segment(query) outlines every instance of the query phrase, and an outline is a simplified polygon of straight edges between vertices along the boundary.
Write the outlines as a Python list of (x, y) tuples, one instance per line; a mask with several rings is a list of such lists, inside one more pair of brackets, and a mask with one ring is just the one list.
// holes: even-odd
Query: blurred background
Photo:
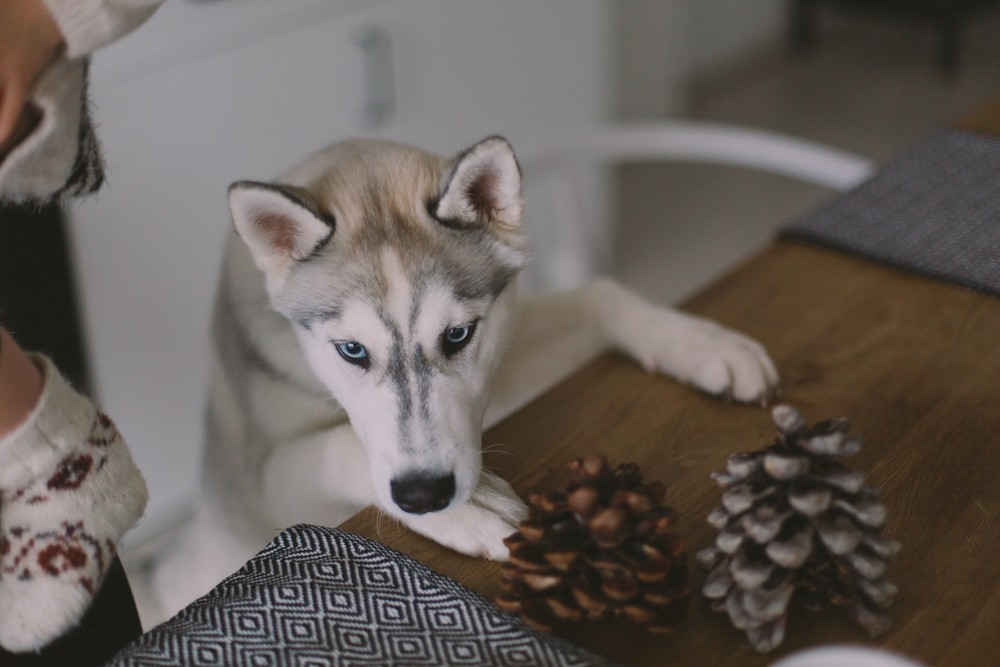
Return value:
[[(59, 330), (77, 342), (80, 383), (87, 382), (126, 435), (152, 490), (148, 515), (128, 540), (133, 549), (162, 533), (189, 510), (197, 485), (203, 403), (209, 371), (209, 319), (224, 238), (230, 227), (224, 196), (230, 181), (269, 178), (331, 141), (358, 135), (385, 136), (449, 155), (493, 133), (508, 136), (530, 176), (543, 156), (609, 123), (698, 120), (742, 125), (809, 139), (879, 163), (1000, 90), (1000, 14), (992, 0), (371, 0), (170, 0), (144, 28), (95, 56), (91, 95), (110, 170), (110, 183), (99, 195), (68, 210), (68, 305), (55, 297), (45, 302), (70, 322)], [(527, 280), (536, 289), (566, 286), (597, 272), (611, 272), (655, 301), (676, 304), (772, 239), (775, 230), (821, 204), (832, 192), (785, 178), (731, 167), (638, 163), (585, 175), (578, 197), (582, 217), (578, 229), (546, 227), (546, 205), (528, 200), (528, 221), (537, 260)], [(41, 262), (33, 247), (7, 236), (0, 251)], [(21, 273), (0, 281), (30, 295), (34, 288)], [(78, 311), (82, 335), (69, 327)], [(55, 350), (55, 342), (27, 345)]]

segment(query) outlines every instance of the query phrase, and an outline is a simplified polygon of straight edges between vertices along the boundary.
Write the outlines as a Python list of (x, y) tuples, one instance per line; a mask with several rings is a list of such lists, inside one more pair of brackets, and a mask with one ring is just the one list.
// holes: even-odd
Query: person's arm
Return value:
[(63, 53), (70, 59), (81, 57), (131, 32), (151, 16), (164, 0), (0, 0), (0, 161), (26, 135), (34, 126), (23, 117), (33, 87), (45, 69)]
[(32, 88), (40, 75), (56, 58), (64, 47), (63, 37), (53, 17), (41, 0), (1, 0), (0, 5), (0, 147), (4, 148), (0, 154), (0, 159), (16, 143), (15, 130), (22, 130), (17, 133), (22, 135), (25, 123), (22, 116)]
[(0, 326), (0, 440), (17, 429), (27, 418), (37, 405), (43, 389), (43, 379), (39, 370), (5, 330)]

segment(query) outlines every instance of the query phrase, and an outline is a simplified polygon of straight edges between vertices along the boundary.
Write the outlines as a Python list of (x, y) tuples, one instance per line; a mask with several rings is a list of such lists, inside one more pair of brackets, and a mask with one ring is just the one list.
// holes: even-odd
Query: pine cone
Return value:
[(662, 506), (665, 491), (661, 483), (644, 484), (636, 464), (623, 464), (611, 471), (604, 457), (590, 457), (571, 461), (572, 480), (565, 491), (530, 494), (530, 515), (505, 542), (510, 551), (510, 562), (503, 564), (501, 581), (504, 591), (496, 600), (500, 608), (519, 613), (527, 623), (546, 632), (562, 622), (599, 619), (624, 616), (656, 633), (668, 633), (690, 607), (691, 591), (687, 582), (687, 557), (680, 540), (669, 531), (677, 519), (673, 509)]
[(887, 631), (891, 622), (880, 612), (891, 604), (898, 589), (883, 578), (888, 559), (897, 552), (900, 544), (880, 537), (886, 514), (877, 489), (863, 484), (864, 475), (840, 464), (831, 457), (853, 455), (860, 449), (861, 437), (846, 437), (850, 426), (846, 419), (829, 420), (808, 428), (800, 414), (790, 406), (780, 404), (771, 411), (777, 427), (777, 441), (761, 451), (731, 455), (726, 471), (712, 476), (725, 489), (721, 505), (710, 513), (707, 521), (720, 531), (713, 545), (697, 553), (698, 562), (710, 572), (702, 590), (716, 611), (725, 611), (737, 629), (745, 630), (756, 651), (767, 652), (783, 642), (788, 603), (794, 597), (815, 611), (831, 604), (850, 607), (856, 620), (874, 637)]

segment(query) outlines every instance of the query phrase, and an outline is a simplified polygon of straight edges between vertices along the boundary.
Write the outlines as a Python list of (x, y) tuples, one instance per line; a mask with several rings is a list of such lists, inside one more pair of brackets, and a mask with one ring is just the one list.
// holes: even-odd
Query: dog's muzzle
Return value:
[(443, 476), (438, 476), (421, 473), (407, 475), (391, 480), (390, 485), (392, 499), (399, 508), (408, 513), (422, 514), (441, 510), (448, 506), (455, 493), (456, 484), (454, 474), (450, 473)]

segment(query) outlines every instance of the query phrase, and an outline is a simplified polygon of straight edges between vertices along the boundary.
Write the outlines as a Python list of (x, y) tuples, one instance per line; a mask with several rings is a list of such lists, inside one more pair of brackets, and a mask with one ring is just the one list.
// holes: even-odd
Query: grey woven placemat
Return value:
[(111, 664), (117, 667), (213, 665), (250, 666), (461, 665), (614, 666), (608, 661), (555, 636), (536, 632), (486, 599), (400, 553), (365, 538), (335, 529), (301, 525), (287, 529), (236, 573), (167, 622), (149, 631), (123, 650)]
[(885, 165), (874, 177), (806, 218), (783, 229), (780, 236), (824, 245), (977, 290), (1000, 296), (1000, 140), (955, 130), (936, 134)]

